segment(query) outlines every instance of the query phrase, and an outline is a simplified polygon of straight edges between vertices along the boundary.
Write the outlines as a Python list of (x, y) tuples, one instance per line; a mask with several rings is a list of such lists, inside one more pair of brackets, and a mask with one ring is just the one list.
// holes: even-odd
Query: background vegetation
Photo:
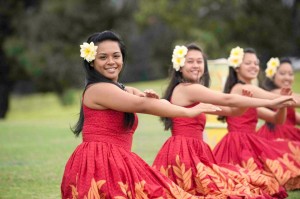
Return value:
[(29, 93), (54, 91), (58, 96), (61, 103), (66, 105), (74, 102), (68, 97), (74, 88), (82, 87), (84, 81), (81, 66), (82, 60), (79, 56), (79, 46), (91, 33), (110, 29), (119, 33), (127, 45), (128, 54), (127, 67), (122, 78), (123, 82), (147, 81), (166, 77), (170, 63), (170, 56), (175, 44), (181, 44), (196, 42), (204, 49), (210, 59), (214, 59), (228, 56), (229, 50), (237, 45), (244, 47), (250, 46), (256, 48), (261, 60), (262, 68), (271, 56), (283, 56), (300, 57), (300, 0), (294, 0), (231, 0), (227, 1), (221, 0), (186, 1), (157, 0), (153, 1), (143, 0), (51, 0), (7, 0), (0, 3), (0, 118), (5, 118), (9, 105), (9, 96), (13, 93), (25, 94)]

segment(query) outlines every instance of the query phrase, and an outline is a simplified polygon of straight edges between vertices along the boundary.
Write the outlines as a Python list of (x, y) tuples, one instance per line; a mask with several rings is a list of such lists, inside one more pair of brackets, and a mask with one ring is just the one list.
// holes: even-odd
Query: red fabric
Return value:
[(69, 159), (66, 165), (61, 185), (61, 194), (63, 199), (75, 199), (113, 198), (196, 198), (185, 192), (160, 173), (148, 165), (139, 157), (131, 151), (132, 136), (137, 126), (137, 117), (135, 117), (135, 122), (132, 128), (128, 130), (123, 126), (124, 113), (111, 110), (94, 110), (87, 107), (83, 106), (85, 120), (83, 128), (83, 142), (78, 146)]
[[(183, 189), (192, 194), (200, 196), (204, 196), (208, 194), (213, 195), (217, 195), (221, 193), (225, 194), (229, 198), (237, 196), (242, 196), (245, 198), (267, 198), (271, 195), (281, 198), (285, 198), (287, 195), (285, 191), (279, 185), (275, 178), (266, 176), (260, 172), (253, 173), (238, 166), (223, 164), (217, 165), (214, 157), (210, 148), (203, 140), (203, 132), (206, 122), (206, 118), (204, 114), (201, 114), (194, 118), (173, 118), (172, 136), (165, 142), (154, 160), (153, 166), (159, 170)], [(197, 105), (195, 104), (191, 104), (188, 108)]]
[(287, 117), (285, 123), (281, 125), (275, 124), (274, 123), (273, 128), (270, 128), (265, 124), (257, 131), (258, 135), (265, 138), (270, 139), (284, 139), (296, 141), (300, 142), (300, 129), (296, 127), (296, 119), (295, 108), (293, 107), (287, 107)]
[(268, 140), (259, 136), (255, 133), (255, 129), (257, 122), (257, 112), (255, 108), (250, 108), (241, 116), (231, 117), (227, 117), (227, 124), (229, 133), (223, 137), (223, 138), (214, 148), (213, 152), (218, 163), (228, 163), (241, 166), (253, 171), (262, 171), (267, 174), (275, 177), (279, 183), (289, 190), (300, 188), (300, 147), (299, 142), (285, 141), (280, 141)]

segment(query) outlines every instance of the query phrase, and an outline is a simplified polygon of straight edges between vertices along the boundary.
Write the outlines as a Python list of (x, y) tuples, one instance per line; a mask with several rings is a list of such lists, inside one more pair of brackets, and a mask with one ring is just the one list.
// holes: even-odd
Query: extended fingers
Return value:
[(159, 99), (159, 98), (158, 94), (153, 90), (151, 89), (148, 89), (144, 90), (144, 92), (146, 96), (146, 97)]

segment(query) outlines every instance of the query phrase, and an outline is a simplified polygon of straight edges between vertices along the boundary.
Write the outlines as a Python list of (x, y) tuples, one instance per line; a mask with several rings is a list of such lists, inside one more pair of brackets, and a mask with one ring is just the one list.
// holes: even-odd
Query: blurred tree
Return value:
[[(139, 9), (136, 15), (136, 19), (143, 28), (148, 27), (147, 22), (150, 18), (154, 18), (167, 26), (174, 31), (174, 44), (190, 42), (196, 41), (207, 52), (210, 58), (228, 57), (228, 51), (236, 45), (254, 47), (261, 56), (263, 62), (271, 56), (295, 55), (299, 55), (300, 21), (299, 0), (267, 0), (263, 1), (257, 0), (248, 1), (244, 0), (238, 0), (226, 1), (222, 0), (184, 1), (178, 1), (159, 0), (155, 1), (139, 0)], [(169, 56), (171, 52), (165, 52), (165, 56)]]
[(123, 23), (131, 14), (132, 5), (125, 0), (124, 1), (96, 0), (68, 0), (64, 1), (56, 0), (51, 1), (40, 1), (40, 7), (37, 9), (27, 9), (20, 13), (17, 18), (19, 23), (14, 24), (17, 31), (18, 32), (5, 41), (5, 49), (8, 55), (16, 61), (26, 73), (34, 84), (37, 91), (55, 91), (60, 97), (63, 103), (69, 103), (64, 101), (64, 99), (71, 99), (64, 94), (69, 95), (68, 89), (77, 86), (82, 85), (83, 78), (81, 66), (82, 60), (79, 55), (79, 46), (86, 39), (89, 34), (107, 29), (114, 29), (116, 30), (124, 28)]
[(10, 59), (5, 51), (5, 45), (6, 39), (12, 36), (16, 31), (14, 24), (15, 23), (15, 19), (21, 11), (35, 4), (34, 0), (9, 0), (5, 1), (0, 1), (0, 59), (0, 115), (0, 119), (4, 119), (9, 108), (9, 97), (11, 90), (13, 81), (13, 77), (12, 72), (16, 72), (17, 75), (19, 71), (15, 66), (15, 63)]

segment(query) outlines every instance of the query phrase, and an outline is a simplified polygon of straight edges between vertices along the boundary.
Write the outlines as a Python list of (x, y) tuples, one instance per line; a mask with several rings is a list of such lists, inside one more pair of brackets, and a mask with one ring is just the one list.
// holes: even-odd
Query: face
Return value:
[(236, 70), (238, 77), (240, 80), (246, 83), (251, 83), (252, 80), (256, 78), (259, 72), (259, 61), (255, 53), (245, 53), (244, 56), (242, 63), (240, 65)]
[(294, 75), (292, 65), (289, 63), (282, 63), (277, 69), (277, 71), (274, 76), (274, 81), (275, 85), (276, 85), (280, 88), (291, 88), (292, 84), (294, 80)]
[(189, 50), (186, 55), (185, 59), (185, 63), (184, 65), (180, 70), (182, 73), (183, 78), (189, 82), (195, 83), (200, 81), (199, 80), (202, 76), (204, 72), (204, 60), (202, 52), (201, 52), (197, 50)]
[(103, 41), (98, 44), (97, 52), (96, 57), (91, 66), (100, 73), (107, 78), (111, 79), (112, 81), (117, 82), (119, 74), (122, 69), (123, 65), (123, 60), (121, 51), (118, 42), (114, 41), (106, 40), (108, 41)]

